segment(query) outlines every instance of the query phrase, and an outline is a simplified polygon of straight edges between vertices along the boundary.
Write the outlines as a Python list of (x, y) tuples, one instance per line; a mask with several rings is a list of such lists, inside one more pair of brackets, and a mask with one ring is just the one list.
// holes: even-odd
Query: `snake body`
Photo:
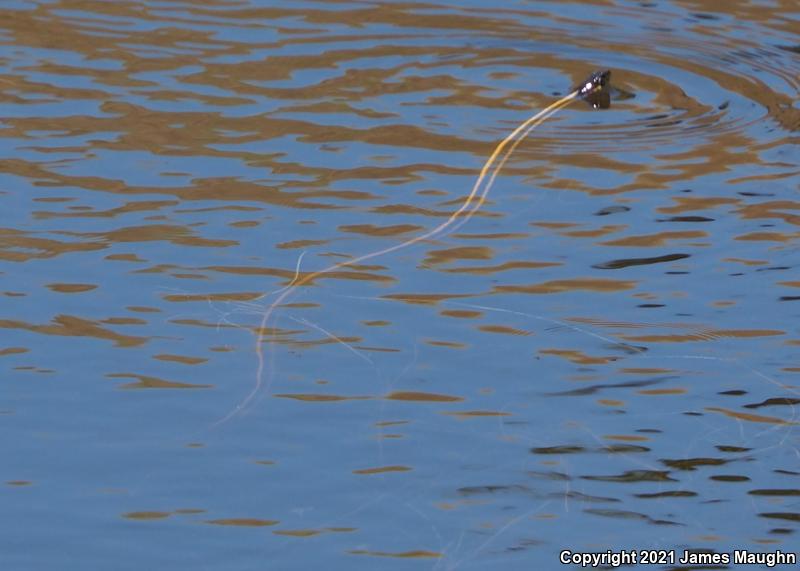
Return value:
[(424, 233), (397, 244), (331, 265), (323, 269), (305, 274), (297, 273), (292, 281), (287, 285), (264, 311), (256, 335), (255, 350), (258, 362), (255, 384), (246, 397), (231, 411), (214, 424), (218, 425), (226, 422), (246, 409), (265, 386), (264, 375), (265, 361), (263, 345), (266, 338), (266, 328), (276, 309), (290, 297), (296, 289), (327, 273), (356, 264), (409, 247), (425, 240), (440, 236), (467, 222), (480, 208), (487, 196), (498, 174), (515, 149), (527, 136), (536, 127), (574, 99), (581, 98), (591, 104), (594, 108), (607, 107), (607, 93), (605, 89), (610, 79), (610, 71), (604, 70), (592, 73), (584, 82), (577, 86), (568, 94), (534, 115), (521, 124), (497, 145), (483, 166), (471, 190), (459, 207), (445, 221)]

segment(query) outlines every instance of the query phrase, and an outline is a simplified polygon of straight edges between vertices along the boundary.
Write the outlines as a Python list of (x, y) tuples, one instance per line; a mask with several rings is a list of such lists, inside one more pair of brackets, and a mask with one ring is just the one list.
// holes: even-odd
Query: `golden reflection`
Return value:
[(112, 254), (105, 257), (106, 260), (115, 261), (139, 262), (143, 262), (147, 261), (134, 254)]
[(609, 440), (615, 441), (632, 442), (643, 442), (651, 440), (649, 437), (638, 435), (606, 435), (602, 438)]
[(645, 342), (654, 343), (659, 342), (677, 343), (701, 341), (711, 341), (722, 338), (751, 338), (786, 335), (786, 331), (776, 330), (705, 330), (695, 334), (675, 334), (653, 335), (620, 335), (619, 337), (627, 341)]
[(107, 245), (98, 243), (65, 241), (31, 236), (26, 232), (7, 228), (0, 228), (0, 261), (24, 262), (29, 260), (50, 258), (68, 253), (87, 252), (105, 249)]
[(172, 515), (170, 512), (148, 511), (140, 511), (136, 512), (129, 512), (121, 515), (126, 519), (141, 520), (159, 520), (164, 519)]
[(474, 319), (483, 316), (483, 312), (471, 310), (441, 310), (439, 313), (444, 316), (457, 318), (464, 319)]
[(129, 317), (112, 317), (101, 320), (99, 322), (108, 325), (146, 325), (149, 323), (147, 321), (139, 318)]
[(435, 305), (442, 301), (466, 298), (471, 296), (467, 294), (423, 294), (401, 293), (399, 294), (389, 294), (382, 296), (384, 299), (401, 301), (407, 303), (417, 305)]
[(363, 475), (371, 475), (388, 473), (395, 472), (405, 472), (410, 471), (413, 469), (407, 466), (393, 465), (385, 466), (370, 468), (354, 470), (353, 471), (354, 474)]
[(574, 350), (554, 349), (543, 349), (538, 352), (544, 355), (551, 355), (563, 358), (570, 362), (583, 365), (601, 365), (616, 361), (618, 357), (592, 357), (584, 354), (583, 352)]
[(694, 238), (704, 238), (709, 236), (705, 231), (667, 231), (656, 234), (649, 235), (631, 236), (610, 241), (603, 242), (602, 245), (613, 246), (636, 247), (648, 247), (663, 246), (674, 240), (684, 240)]
[(401, 349), (388, 347), (379, 347), (359, 345), (353, 345), (353, 348), (360, 351), (374, 352), (383, 353), (401, 353), (402, 351)]
[(201, 389), (210, 388), (214, 385), (206, 384), (195, 384), (175, 381), (171, 381), (154, 377), (130, 373), (107, 373), (106, 377), (115, 379), (120, 378), (124, 379), (129, 378), (137, 379), (137, 382), (123, 384), (119, 388), (126, 389)]
[(404, 425), (409, 423), (409, 421), (381, 421), (374, 424), (376, 425), (374, 426), (384, 428), (382, 427), (393, 426)]
[(184, 356), (180, 355), (166, 354), (159, 354), (154, 356), (151, 358), (164, 361), (175, 362), (188, 365), (195, 365), (204, 363), (208, 362), (208, 359), (204, 358)]
[(47, 335), (78, 337), (89, 337), (112, 341), (119, 347), (135, 347), (147, 343), (148, 338), (120, 334), (98, 326), (96, 322), (69, 315), (58, 315), (52, 319), (53, 324), (43, 325), (37, 325), (15, 320), (0, 319), (0, 329), (19, 329)]
[(461, 411), (443, 412), (442, 414), (455, 417), (462, 420), (490, 417), (505, 417), (512, 416), (510, 412), (482, 410), (471, 410), (469, 411)]
[(368, 400), (374, 397), (364, 396), (343, 396), (324, 394), (274, 394), (274, 398), (285, 398), (302, 401), (311, 402), (337, 402), (357, 400)]
[(621, 231), (625, 230), (628, 227), (624, 225), (606, 225), (599, 228), (591, 230), (579, 230), (564, 232), (560, 232), (561, 235), (577, 238), (596, 238)]
[(307, 248), (311, 246), (317, 246), (326, 244), (330, 241), (326, 240), (295, 240), (288, 242), (280, 243), (276, 245), (276, 248), (281, 249), (302, 249)]
[(296, 530), (275, 530), (271, 533), (277, 535), (292, 537), (312, 537), (323, 533), (323, 530), (309, 529), (300, 529)]
[(197, 301), (208, 302), (213, 301), (220, 302), (224, 302), (243, 301), (241, 302), (253, 301), (261, 298), (263, 294), (260, 292), (242, 292), (240, 293), (205, 293), (200, 295), (180, 294), (174, 294), (164, 295), (163, 298), (165, 301), (176, 302), (190, 302)]
[(757, 423), (765, 423), (790, 426), (800, 425), (800, 422), (788, 421), (774, 417), (740, 412), (718, 407), (706, 407), (705, 410), (714, 412), (718, 412), (732, 418)]
[(352, 550), (347, 552), (354, 555), (366, 555), (378, 557), (403, 558), (423, 559), (430, 558), (438, 558), (443, 557), (441, 553), (423, 550), (418, 550), (402, 552), (390, 552), (361, 550)]
[(0, 357), (8, 355), (21, 354), (28, 353), (30, 349), (22, 347), (8, 347), (0, 350)]
[(520, 232), (515, 233), (505, 232), (500, 232), (485, 234), (487, 233), (482, 234), (466, 233), (461, 232), (453, 234), (453, 238), (465, 240), (502, 240), (519, 239), (523, 240), (529, 238), (531, 234)]
[(204, 523), (215, 525), (238, 527), (265, 527), (279, 524), (280, 522), (276, 520), (268, 520), (253, 518), (227, 518), (223, 519), (219, 519), (209, 520)]
[(224, 323), (216, 322), (205, 321), (197, 319), (173, 319), (169, 322), (176, 324), (183, 325), (187, 325), (199, 327), (220, 329), (221, 328), (236, 328), (236, 325)]
[(491, 260), (494, 256), (492, 249), (487, 247), (458, 247), (445, 250), (433, 250), (428, 252), (428, 256), (423, 263), (432, 265), (449, 263), (461, 260)]
[(676, 371), (673, 369), (659, 368), (621, 368), (620, 372), (628, 374), (658, 375), (665, 374), (673, 373)]
[(677, 196), (670, 198), (678, 204), (667, 207), (658, 207), (658, 212), (669, 214), (675, 214), (713, 209), (718, 206), (736, 204), (742, 203), (741, 199), (732, 198), (710, 197), (693, 197)]
[(160, 209), (179, 205), (179, 201), (136, 201), (134, 202), (129, 202), (122, 206), (104, 210), (90, 210), (75, 212), (63, 212), (37, 211), (32, 213), (32, 216), (37, 219), (68, 218), (113, 218), (121, 215), (138, 212), (158, 211)]
[(688, 393), (687, 389), (681, 388), (672, 388), (668, 389), (642, 389), (636, 392), (639, 394), (651, 396), (678, 395), (683, 395)]
[(792, 243), (800, 239), (800, 232), (785, 233), (777, 232), (751, 232), (736, 237), (735, 240), (746, 241), (762, 241), (773, 242)]
[(533, 332), (502, 325), (480, 325), (477, 329), (483, 332), (503, 334), (518, 336), (529, 336), (534, 334)]
[(454, 396), (422, 392), (410, 391), (391, 392), (384, 397), (388, 400), (392, 400), (416, 402), (460, 402), (464, 400), (463, 398)]
[(559, 266), (562, 264), (555, 262), (540, 262), (518, 261), (513, 261), (491, 266), (465, 267), (447, 268), (440, 270), (446, 273), (482, 275), (491, 275), (497, 273), (513, 270), (522, 269), (536, 269)]
[(384, 226), (378, 226), (371, 224), (362, 224), (360, 225), (344, 225), (339, 227), (340, 231), (378, 237), (385, 237), (396, 236), (413, 232), (418, 232), (423, 229), (420, 225), (407, 224)]
[(91, 284), (76, 284), (56, 283), (46, 284), (47, 288), (53, 291), (61, 293), (82, 293), (96, 289), (99, 286)]
[(455, 349), (465, 349), (469, 347), (467, 344), (459, 342), (440, 340), (431, 340), (429, 339), (424, 341), (424, 343), (431, 346)]
[(555, 280), (544, 282), (539, 284), (512, 286), (508, 285), (504, 286), (494, 286), (494, 292), (499, 293), (552, 294), (573, 291), (614, 292), (629, 290), (634, 288), (637, 282), (626, 280), (600, 279), (594, 278), (577, 278), (568, 280)]

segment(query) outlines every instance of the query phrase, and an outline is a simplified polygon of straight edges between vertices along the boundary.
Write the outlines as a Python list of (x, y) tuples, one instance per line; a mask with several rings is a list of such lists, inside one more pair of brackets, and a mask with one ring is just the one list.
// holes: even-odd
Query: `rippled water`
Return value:
[[(3, 523), (0, 556), (4, 569), (555, 569), (560, 550), (653, 549), (796, 550), (800, 508), (799, 211), (800, 50), (796, 2), (506, 2), (499, 9), (482, 3), (163, 1), (9, 1), (0, 7), (0, 116), (2, 226), (0, 230)], [(265, 324), (265, 311), (289, 283), (331, 265), (402, 243), (444, 222), (462, 203), (498, 140), (600, 67), (612, 69), (614, 89), (608, 111), (575, 102), (540, 126), (514, 153), (479, 212), (454, 232), (315, 277), (289, 293)]]

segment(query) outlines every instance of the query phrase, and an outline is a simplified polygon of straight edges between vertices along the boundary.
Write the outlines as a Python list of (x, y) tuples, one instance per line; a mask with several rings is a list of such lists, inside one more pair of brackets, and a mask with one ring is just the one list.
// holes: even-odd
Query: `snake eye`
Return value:
[(592, 77), (593, 81), (598, 88), (601, 88), (606, 86), (610, 78), (611, 73), (610, 70), (603, 70), (595, 73)]
[(593, 73), (577, 88), (578, 96), (590, 103), (595, 108), (607, 108), (609, 105), (609, 97), (605, 88), (609, 83), (611, 72), (608, 70), (601, 70)]
[(580, 97), (585, 97), (598, 92), (604, 88), (609, 82), (611, 72), (607, 70), (594, 71), (583, 83), (573, 89), (573, 91), (577, 90)]

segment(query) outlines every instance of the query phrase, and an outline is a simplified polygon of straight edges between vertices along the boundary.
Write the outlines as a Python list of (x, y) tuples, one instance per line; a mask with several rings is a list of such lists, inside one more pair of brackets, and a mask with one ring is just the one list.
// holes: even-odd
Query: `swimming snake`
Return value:
[[(229, 413), (213, 425), (218, 425), (226, 422), (244, 410), (265, 386), (264, 375), (265, 360), (263, 348), (268, 324), (277, 307), (286, 301), (296, 289), (327, 273), (403, 249), (418, 243), (442, 235), (446, 230), (451, 232), (469, 220), (481, 207), (494, 183), (495, 178), (518, 145), (523, 141), (532, 130), (574, 99), (579, 98), (585, 100), (595, 108), (608, 108), (608, 93), (606, 88), (609, 83), (611, 72), (607, 70), (593, 72), (584, 82), (577, 86), (568, 94), (534, 115), (521, 124), (497, 145), (483, 166), (471, 190), (459, 207), (444, 222), (425, 232), (400, 243), (337, 263), (320, 270), (301, 275), (299, 270), (292, 281), (287, 285), (264, 311), (256, 335), (255, 350), (258, 361), (255, 384), (246, 397)], [(494, 170), (489, 174), (496, 162)]]

